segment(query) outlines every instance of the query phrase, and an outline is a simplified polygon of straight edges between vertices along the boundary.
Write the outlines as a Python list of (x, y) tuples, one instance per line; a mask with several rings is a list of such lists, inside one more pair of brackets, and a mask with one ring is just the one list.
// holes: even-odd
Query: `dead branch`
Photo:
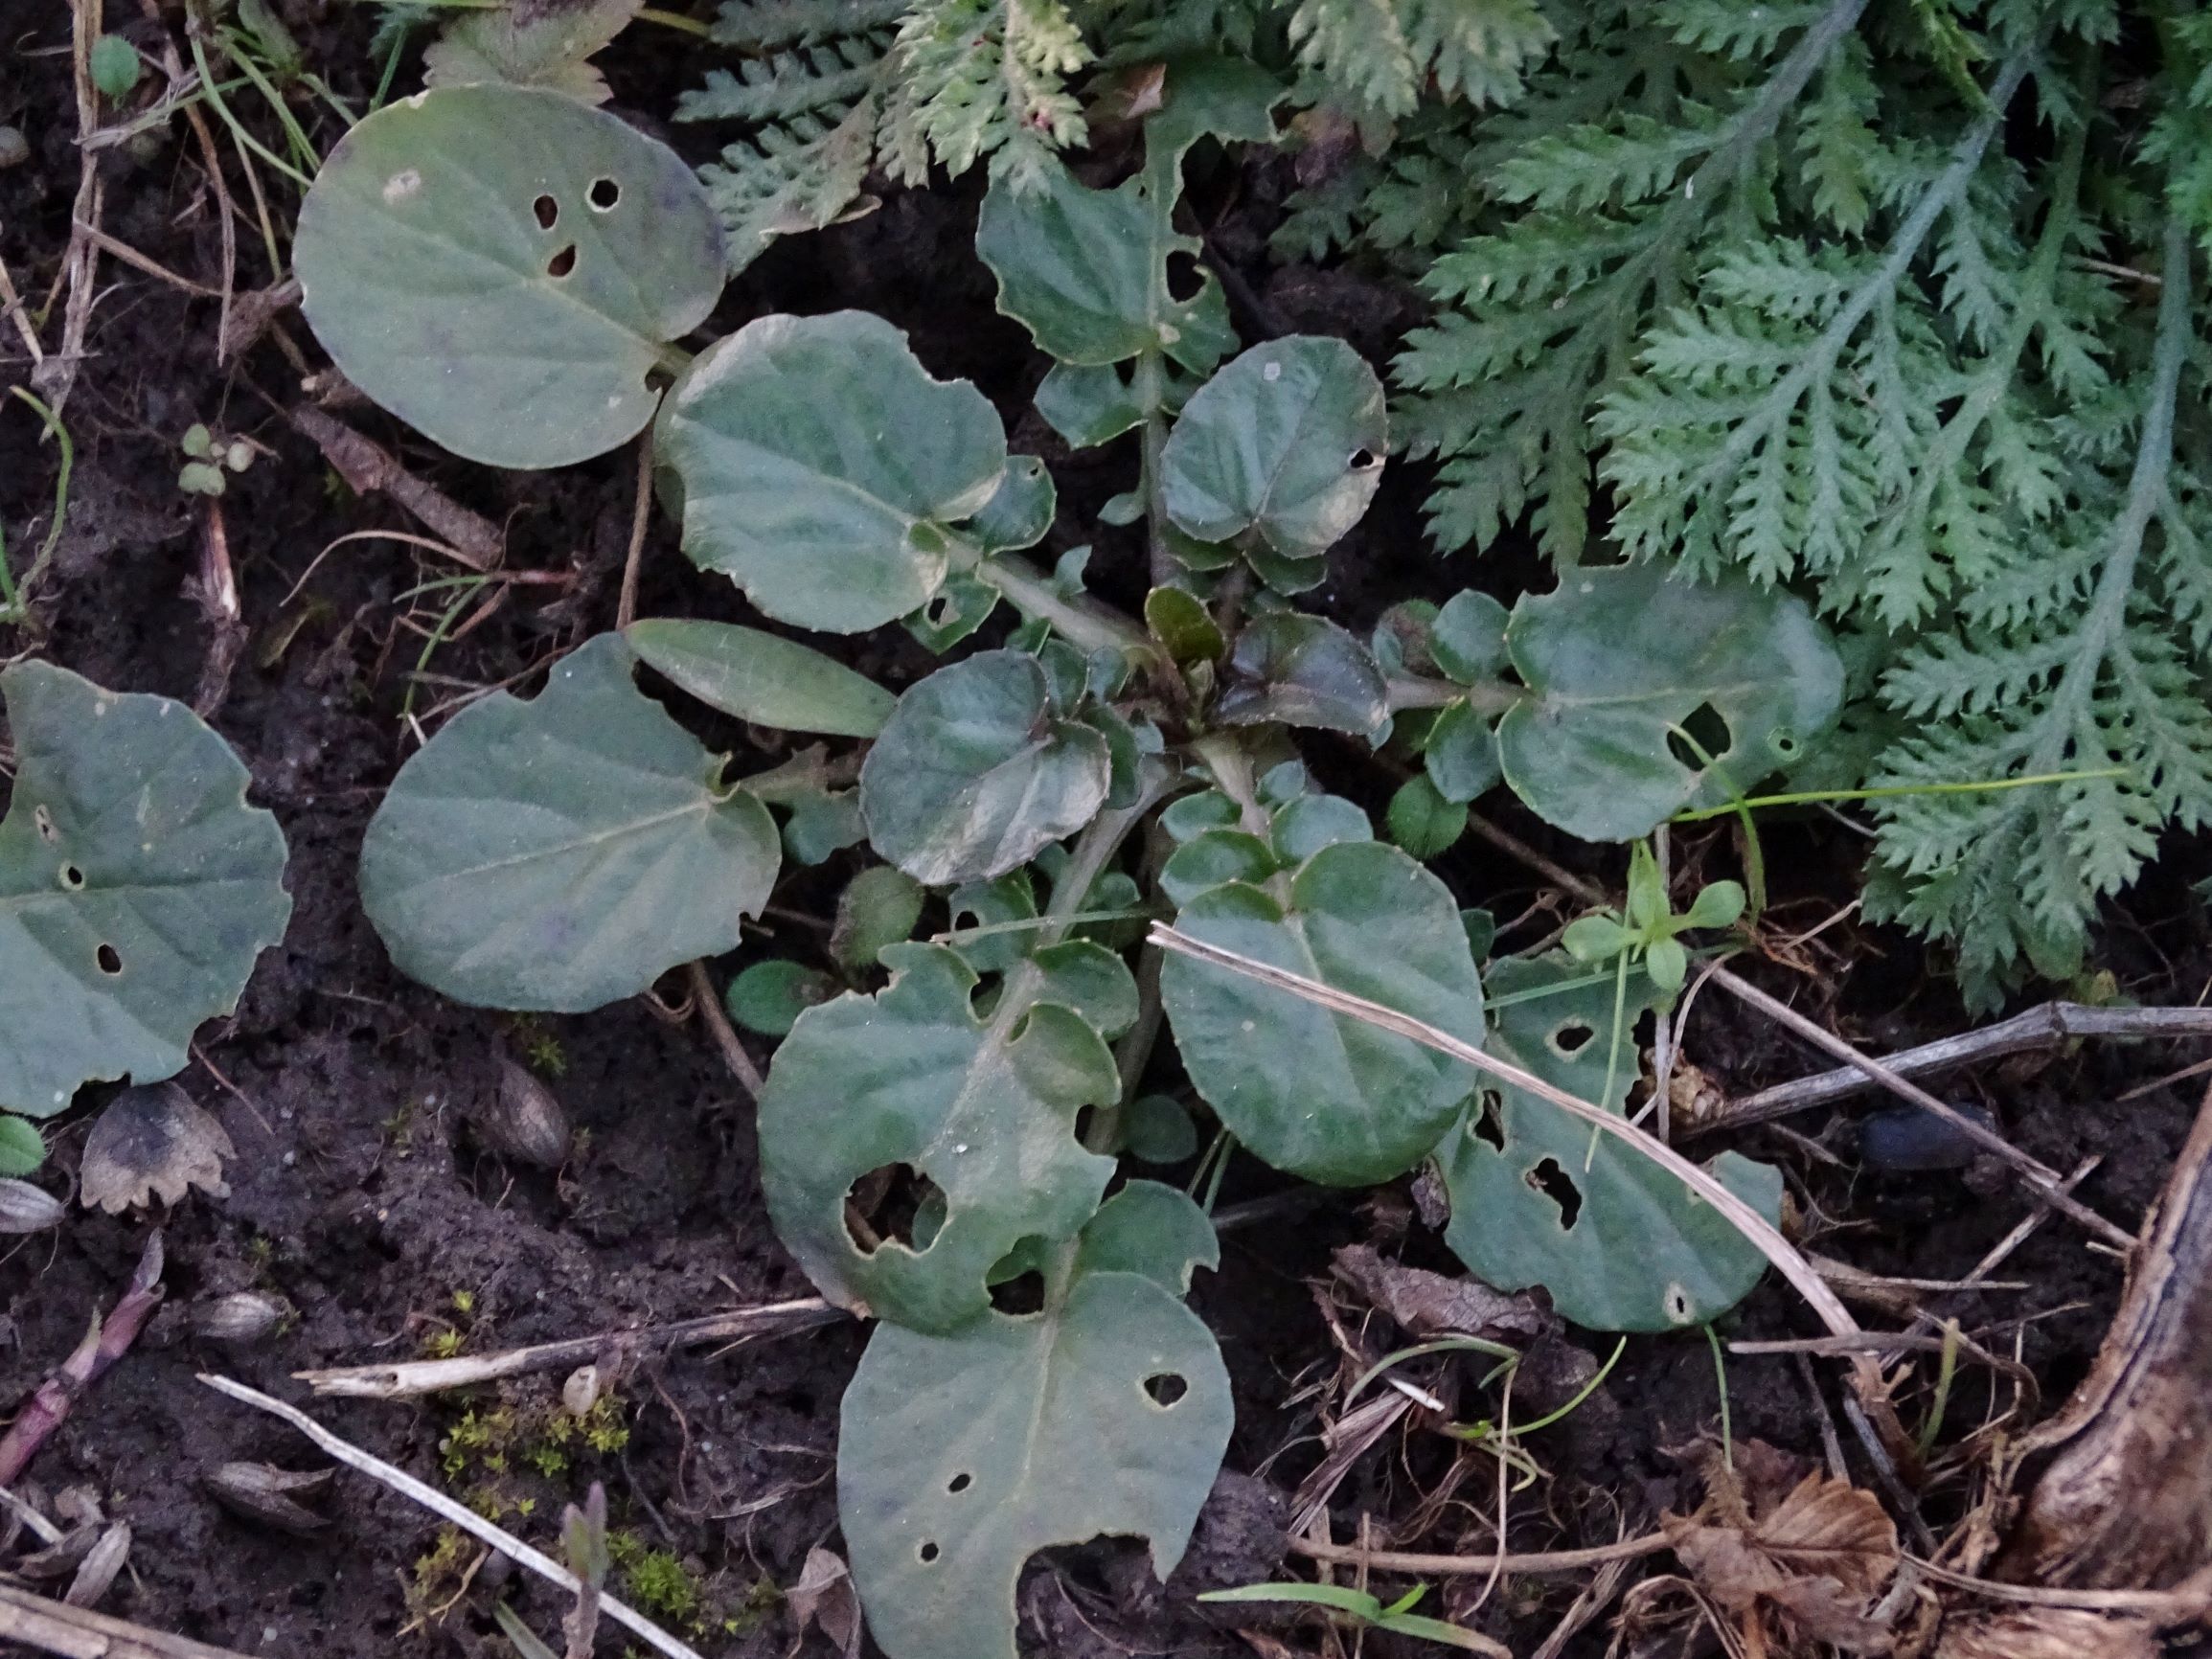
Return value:
[(396, 457), (353, 428), (309, 405), (302, 404), (286, 412), (294, 426), (316, 443), (329, 463), (357, 494), (386, 493), (442, 537), (459, 561), (479, 572), (496, 569), (503, 557), (503, 540), (497, 526), (408, 471)]
[(0, 1581), (0, 1642), (15, 1643), (67, 1659), (248, 1659), (235, 1650), (217, 1648), (41, 1597), (20, 1585)]

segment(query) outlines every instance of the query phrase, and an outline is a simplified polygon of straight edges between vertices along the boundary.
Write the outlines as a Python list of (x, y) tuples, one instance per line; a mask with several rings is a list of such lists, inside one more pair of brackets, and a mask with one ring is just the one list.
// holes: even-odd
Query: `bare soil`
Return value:
[[(749, 1109), (704, 1035), (640, 1002), (536, 1023), (453, 1005), (397, 975), (359, 910), (353, 873), (364, 824), (416, 733), (400, 716), (422, 641), (398, 626), (419, 572), (407, 546), (335, 537), (408, 522), (386, 502), (354, 500), (282, 417), (301, 375), (273, 336), (218, 368), (216, 304), (108, 258), (67, 420), (78, 452), (40, 650), (110, 688), (194, 696), (213, 637), (193, 597), (202, 511), (174, 488), (180, 433), (195, 420), (267, 446), (221, 504), (249, 641), (214, 717), (291, 843), (291, 928), (180, 1080), (237, 1145), (227, 1196), (195, 1195), (166, 1216), (169, 1303), (138, 1348), (97, 1385), (31, 1469), (44, 1492), (84, 1484), (135, 1530), (130, 1567), (105, 1610), (241, 1651), (352, 1659), (506, 1653), (488, 1614), (496, 1592), (550, 1630), (555, 1600), (486, 1569), (464, 1590), (429, 1516), (352, 1476), (309, 1539), (253, 1527), (216, 1506), (204, 1481), (225, 1460), (316, 1466), (293, 1434), (198, 1385), (208, 1370), (298, 1399), (292, 1371), (417, 1355), (447, 1343), (475, 1352), (808, 1294), (762, 1212)], [(537, 1432), (559, 1376), (413, 1404), (318, 1402), (336, 1431), (546, 1540), (560, 1505), (604, 1480), (621, 1531), (679, 1559), (702, 1600), (680, 1623), (714, 1655), (784, 1655), (795, 1638), (780, 1600), (812, 1546), (837, 1544), (832, 1475), (838, 1398), (863, 1341), (851, 1326), (649, 1364), (621, 1388), (625, 1443), (550, 1462)], [(1317, 1461), (1314, 1385), (1338, 1358), (1311, 1289), (1335, 1246), (1361, 1241), (1439, 1271), (1454, 1265), (1403, 1189), (1342, 1194), (1235, 1232), (1194, 1304), (1221, 1338), (1239, 1405), (1228, 1467), (1188, 1562), (1164, 1593), (1132, 1551), (1099, 1545), (1031, 1569), (1023, 1641), (1051, 1656), (1249, 1652), (1188, 1593), (1276, 1572), (1288, 1494)], [(973, 376), (1060, 477), (1064, 513), (1048, 552), (1086, 537), (1089, 510), (1128, 483), (1126, 456), (1069, 458), (1025, 407), (1041, 367), (970, 251), (977, 186), (967, 181), (779, 249), (731, 288), (716, 328), (771, 309), (870, 308), (906, 329), (934, 373)], [(465, 687), (513, 679), (611, 619), (632, 489), (627, 454), (556, 475), (497, 474), (446, 459), (372, 409), (346, 417), (508, 532), (510, 567), (575, 573), (570, 591), (524, 590), (414, 682), (418, 716)], [(1686, 1449), (1719, 1424), (1712, 1353), (1695, 1334), (1633, 1341), (1600, 1395), (1530, 1445), (1548, 1476), (1520, 1501), (1519, 1547), (1600, 1543), (1697, 1499)], [(1813, 1247), (1876, 1273), (1955, 1279), (2025, 1213), (2018, 1189), (1983, 1168), (1887, 1176), (1859, 1167), (1850, 1109), (1795, 1123), (1829, 1157), (1769, 1128), (1742, 1144), (1785, 1165)], [(2165, 1088), (2117, 1104), (2129, 1086), (2193, 1057), (2120, 1047), (2018, 1060), (1945, 1085), (2054, 1168), (2104, 1156), (2082, 1197), (2132, 1228), (2189, 1128), (2189, 1103)], [(79, 174), (63, 8), (0, 2), (0, 118), (30, 137), (32, 160), (0, 172), (0, 258), (34, 309), (56, 283)], [(1361, 272), (1270, 268), (1263, 244), (1288, 181), (1279, 162), (1203, 179), (1196, 205), (1237, 285), (1245, 335), (1309, 327), (1345, 332), (1379, 357), (1420, 309), (1413, 296)], [(36, 1384), (127, 1278), (150, 1221), (82, 1214), (0, 1260), (0, 1410)], [(2118, 1267), (2053, 1223), (2002, 1274), (2030, 1287), (1949, 1302), (1991, 1347), (2019, 1353), (2054, 1402), (2086, 1369), (2116, 1301)], [(1844, 921), (1806, 951), (1810, 974), (1762, 965), (1757, 976), (1877, 1051), (1959, 1030), (1965, 1015), (1909, 940)], [(181, 123), (135, 154), (105, 152), (105, 231), (194, 283), (221, 282), (214, 202)], [(1419, 535), (1420, 470), (1399, 466), (1317, 602), (1357, 625), (1395, 600), (1533, 577), (1534, 559), (1438, 560)], [(2204, 850), (2181, 847), (2113, 925), (2102, 960), (2141, 1001), (2195, 1001), (2210, 977), (2203, 908), (2187, 891)], [(501, 1051), (535, 1054), (586, 1141), (559, 1178), (486, 1156), (466, 1127)], [(1337, 1536), (1409, 1516), (1450, 1464), (1436, 1436), (1409, 1433), (1368, 1452), (1336, 1493)], [(1767, 847), (1784, 914), (1812, 926), (1853, 897), (1858, 841), (1823, 819), (1776, 829)], [(1733, 1092), (1821, 1068), (1816, 1060), (1709, 995), (1691, 1024), (1690, 1057)], [(1786, 1356), (1729, 1363), (1733, 1431), (1819, 1458), (1821, 1410)], [(49, 524), (57, 457), (19, 403), (0, 400), (0, 518), (17, 570)], [(341, 93), (368, 92), (367, 8), (287, 0), (283, 12)], [(620, 109), (650, 125), (692, 71), (688, 55), (649, 36), (606, 54)], [(662, 521), (648, 545), (643, 610), (738, 617), (736, 593), (691, 571)], [(193, 1306), (245, 1287), (281, 1293), (297, 1317), (260, 1344), (226, 1349), (187, 1332)], [(1541, 880), (1471, 837), (1440, 865), (1464, 900), (1519, 915)], [(1529, 1651), (1580, 1585), (1511, 1579), (1474, 1622)], [(1793, 1295), (1771, 1281), (1728, 1321), (1728, 1335), (1808, 1334)], [(1408, 1548), (1477, 1547), (1487, 1471)], [(822, 928), (838, 863), (763, 928), (762, 947)], [(852, 642), (855, 664), (899, 684), (927, 661), (896, 630)], [(1391, 783), (1346, 749), (1321, 758), (1329, 782), (1380, 812)], [(1091, 570), (1108, 597), (1136, 598), (1142, 559), (1104, 531)], [(90, 1089), (58, 1126), (52, 1170), (69, 1177), (106, 1090)], [(1511, 807), (1500, 818), (1570, 865), (1617, 877)], [(1281, 1192), (1277, 1177), (1239, 1162), (1224, 1205)], [(239, 226), (239, 287), (270, 280), (257, 229)], [(1960, 1426), (1979, 1421), (1992, 1391), (1975, 1373), (1950, 1405)], [(150, 48), (162, 33), (119, 3), (110, 21)], [(0, 332), (0, 382), (27, 375), (11, 328)], [(1956, 1492), (1924, 1502), (1937, 1534), (1955, 1516)], [(710, 732), (742, 755), (759, 734)], [(304, 327), (277, 324), (320, 367)], [(1603, 1652), (1603, 1625), (1567, 1652)]]

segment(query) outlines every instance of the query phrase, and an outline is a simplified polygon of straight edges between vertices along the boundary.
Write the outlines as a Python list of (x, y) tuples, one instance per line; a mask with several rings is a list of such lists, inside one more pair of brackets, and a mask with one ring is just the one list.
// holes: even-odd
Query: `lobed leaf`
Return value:
[(26, 660), (0, 673), (17, 764), (6, 817), (0, 824), (0, 982), (8, 988), (0, 1021), (0, 1104), (34, 1118), (62, 1110), (81, 1082), (126, 1077), (143, 1085), (185, 1066), (197, 1025), (235, 1007), (261, 951), (281, 940), (292, 906), (284, 886), (285, 837), (268, 812), (245, 806), (248, 771), (225, 742), (184, 705), (163, 696), (109, 693), (70, 670)]
[(656, 442), (685, 488), (683, 549), (700, 568), (728, 574), (764, 613), (797, 625), (847, 633), (881, 625), (917, 610), (934, 596), (950, 569), (951, 525), (987, 509), (1008, 469), (1007, 448), (998, 415), (972, 384), (936, 381), (921, 365), (898, 329), (871, 314), (846, 311), (814, 317), (770, 316), (758, 319), (703, 352), (670, 394)]
[(1019, 1318), (990, 1310), (957, 1329), (932, 1336), (890, 1325), (879, 1327), (842, 1402), (838, 1464), (839, 1518), (871, 1629), (886, 1650), (906, 1659), (1015, 1659), (1016, 1581), (1037, 1551), (1107, 1534), (1147, 1538), (1155, 1574), (1164, 1579), (1181, 1557), (1226, 1447), (1234, 1415), (1227, 1375), (1212, 1334), (1178, 1300), (1193, 1262), (1214, 1263), (1212, 1229), (1191, 1199), (1170, 1188), (1133, 1181), (1084, 1229), (1080, 1245), (1051, 1264), (1043, 1310)]

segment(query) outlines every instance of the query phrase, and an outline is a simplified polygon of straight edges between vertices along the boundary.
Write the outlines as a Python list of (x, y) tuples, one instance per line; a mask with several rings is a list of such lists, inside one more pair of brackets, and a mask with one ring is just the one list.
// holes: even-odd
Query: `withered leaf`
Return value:
[(1817, 1473), (1807, 1475), (1776, 1502), (1769, 1491), (1746, 1494), (1731, 1472), (1716, 1466), (1706, 1505), (1692, 1518), (1670, 1517), (1667, 1524), (1676, 1555), (1716, 1602), (1736, 1613), (1773, 1613), (1794, 1634), (1854, 1653), (1887, 1652), (1888, 1632), (1865, 1615), (1875, 1597), (1896, 1571), (1901, 1557), (1894, 1524), (1872, 1494)]
[(800, 1578), (787, 1593), (786, 1600), (795, 1630), (803, 1634), (810, 1624), (815, 1625), (846, 1659), (859, 1659), (862, 1624), (857, 1597), (844, 1559), (833, 1552), (817, 1546), (810, 1550)]
[(1528, 1296), (1505, 1294), (1471, 1277), (1455, 1278), (1384, 1260), (1371, 1245), (1356, 1244), (1337, 1249), (1332, 1261), (1337, 1277), (1418, 1341), (1448, 1334), (1532, 1338), (1543, 1333), (1554, 1325)]
[(115, 1097), (93, 1127), (86, 1144), (80, 1170), (81, 1203), (116, 1214), (159, 1197), (166, 1205), (179, 1202), (194, 1185), (219, 1198), (228, 1195), (222, 1162), (236, 1150), (222, 1125), (174, 1084), (128, 1088)]
[(1947, 1621), (1934, 1659), (2153, 1659), (2162, 1650), (2149, 1625), (2137, 1619), (2109, 1619), (2090, 1611), (2049, 1607), (1997, 1611)]

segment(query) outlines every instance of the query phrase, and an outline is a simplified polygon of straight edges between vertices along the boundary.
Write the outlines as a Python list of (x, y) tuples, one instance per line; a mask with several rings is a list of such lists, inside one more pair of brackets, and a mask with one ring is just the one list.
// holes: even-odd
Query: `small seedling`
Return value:
[(1473, 1652), (1493, 1654), (1499, 1650), (1494, 1642), (1449, 1623), (1410, 1612), (1427, 1593), (1427, 1585), (1420, 1583), (1387, 1605), (1373, 1594), (1347, 1586), (1288, 1582), (1246, 1586), (1200, 1594), (1197, 1601), (1218, 1603), (1282, 1603), (1323, 1607), (1354, 1625)]
[(177, 486), (184, 493), (212, 497), (223, 496), (229, 475), (241, 474), (251, 466), (257, 453), (253, 444), (241, 438), (218, 439), (204, 424), (196, 423), (188, 428), (179, 445), (188, 459), (178, 474)]

